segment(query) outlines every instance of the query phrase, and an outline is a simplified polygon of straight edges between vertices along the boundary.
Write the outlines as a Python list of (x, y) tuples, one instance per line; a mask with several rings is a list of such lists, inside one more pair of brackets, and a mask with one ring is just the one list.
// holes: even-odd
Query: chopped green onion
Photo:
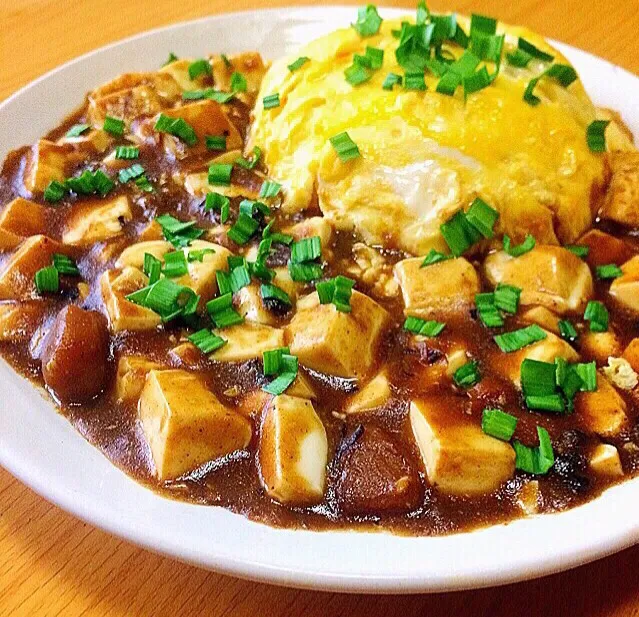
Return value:
[(597, 153), (605, 152), (606, 148), (605, 133), (606, 128), (610, 122), (609, 120), (595, 120), (588, 125), (586, 136), (588, 145), (590, 150)]
[(441, 94), (452, 96), (455, 94), (457, 87), (462, 84), (463, 77), (452, 70), (450, 70), (442, 75), (436, 86), (436, 91)]
[(353, 86), (357, 86), (362, 84), (370, 80), (372, 76), (371, 72), (367, 68), (357, 64), (353, 64), (345, 69), (344, 73), (346, 81)]
[(496, 308), (510, 314), (516, 314), (518, 309), (520, 297), (522, 291), (520, 288), (510, 285), (500, 283), (497, 286), (494, 293), (494, 303)]
[(103, 130), (115, 136), (121, 136), (124, 134), (125, 124), (123, 120), (107, 115), (106, 114), (103, 126)]
[(203, 264), (204, 258), (207, 254), (215, 254), (215, 250), (211, 248), (205, 248), (201, 249), (193, 250), (189, 251), (187, 255), (187, 261), (192, 262), (197, 261)]
[(430, 337), (437, 337), (445, 328), (445, 324), (434, 320), (427, 321), (416, 317), (408, 316), (403, 324), (403, 328), (408, 331), (415, 334)]
[(182, 222), (170, 215), (166, 214), (155, 219), (161, 227), (166, 240), (170, 242), (177, 248), (181, 248), (190, 245), (191, 241), (200, 237), (204, 232), (204, 230), (197, 228), (195, 221)]
[(423, 72), (411, 73), (406, 72), (404, 76), (404, 90), (412, 90), (423, 91), (427, 89), (425, 81), (425, 77)]
[(496, 19), (479, 14), (472, 14), (471, 17), (470, 36), (479, 33), (485, 35), (493, 35), (496, 33), (497, 21)]
[(159, 280), (153, 284), (126, 296), (127, 300), (143, 306), (159, 314), (164, 322), (169, 321), (179, 316), (192, 313), (200, 298), (190, 288), (177, 284), (169, 279), (165, 278)]
[(330, 138), (330, 142), (337, 153), (342, 162), (345, 162), (360, 157), (360, 152), (358, 147), (351, 139), (347, 132), (343, 132)]
[(189, 79), (194, 80), (202, 75), (212, 75), (212, 69), (210, 64), (208, 60), (202, 58), (195, 61), (188, 65), (188, 69)]
[(518, 330), (497, 335), (493, 337), (495, 342), (502, 352), (508, 353), (517, 351), (525, 347), (538, 342), (547, 338), (546, 332), (536, 324), (533, 324), (524, 328)]
[(234, 97), (234, 93), (230, 93), (218, 91), (213, 90), (207, 94), (206, 98), (210, 99), (221, 104), (225, 104), (231, 101)]
[(377, 70), (381, 68), (383, 64), (384, 54), (384, 50), (368, 46), (366, 47), (365, 57), (370, 61), (370, 66), (373, 70)]
[(207, 150), (216, 151), (223, 151), (227, 149), (227, 137), (224, 135), (217, 136), (207, 135), (205, 137), (205, 143)]
[(155, 130), (177, 137), (190, 146), (197, 145), (198, 139), (193, 127), (182, 118), (172, 118), (161, 113), (158, 118), (154, 126)]
[(292, 302), (289, 295), (282, 289), (274, 285), (270, 284), (262, 284), (260, 288), (261, 297), (264, 300), (274, 299), (288, 306), (292, 306)]
[(179, 59), (178, 58), (173, 52), (170, 52), (168, 58), (164, 63), (162, 66), (165, 66)]
[(234, 71), (231, 76), (230, 83), (231, 91), (235, 93), (238, 92), (246, 92), (248, 87), (247, 81), (243, 74), (239, 72)]
[(63, 198), (67, 191), (65, 185), (56, 180), (52, 180), (45, 189), (44, 194), (44, 198), (47, 202), (54, 203), (58, 202)]
[(244, 322), (244, 319), (238, 312), (231, 308), (225, 310), (212, 316), (213, 321), (218, 329), (222, 329), (228, 327), (240, 324)]
[(509, 255), (513, 257), (518, 257), (528, 252), (534, 248), (536, 244), (535, 238), (531, 235), (529, 233), (521, 244), (513, 246), (510, 238), (508, 235), (504, 235), (503, 240), (503, 250)]
[(554, 64), (538, 77), (531, 80), (526, 87), (523, 98), (528, 103), (534, 106), (540, 103), (540, 98), (534, 95), (534, 89), (538, 83), (542, 78), (548, 78), (556, 81), (565, 88), (579, 78), (574, 68), (568, 65), (558, 64)]
[(481, 381), (481, 376), (477, 361), (469, 361), (454, 372), (453, 377), (454, 383), (459, 387), (467, 389), (472, 387)]
[(263, 199), (273, 198), (277, 196), (281, 189), (281, 185), (274, 181), (269, 180), (265, 180), (262, 185), (260, 190), (259, 197)]
[(321, 265), (316, 263), (294, 263), (289, 260), (288, 265), (289, 273), (293, 281), (300, 282), (308, 282), (322, 278), (323, 272)]
[(106, 196), (115, 186), (115, 184), (110, 177), (100, 170), (96, 170), (93, 175), (94, 184), (97, 191), (102, 197)]
[(176, 278), (188, 274), (188, 270), (186, 257), (183, 251), (175, 251), (164, 254), (164, 264), (163, 273), (168, 278)]
[(139, 147), (133, 146), (117, 146), (115, 150), (115, 159), (135, 159), (139, 157)]
[(351, 311), (351, 307), (350, 302), (352, 294), (352, 289), (355, 284), (355, 281), (347, 277), (340, 275), (333, 279), (321, 282), (316, 284), (316, 290), (319, 296), (320, 304), (326, 304), (333, 303), (338, 311), (347, 313)]
[(543, 396), (555, 394), (556, 386), (556, 368), (555, 364), (530, 359), (526, 358), (521, 364), (520, 371), (521, 385), (524, 396)]
[(475, 198), (466, 214), (466, 220), (482, 234), (486, 238), (491, 239), (494, 234), (493, 229), (495, 224), (499, 217), (499, 213), (480, 198)]
[(487, 87), (492, 83), (493, 79), (484, 66), (470, 76), (461, 78), (464, 91), (464, 95), (465, 99), (471, 94)]
[(222, 194), (213, 192), (207, 194), (204, 207), (206, 211), (214, 210), (220, 212), (220, 222), (225, 223), (228, 219), (230, 215), (230, 199)]
[(279, 107), (281, 105), (279, 93), (274, 93), (263, 98), (263, 109), (270, 109)]
[(377, 34), (383, 21), (374, 5), (370, 4), (360, 8), (359, 7), (357, 21), (351, 25), (361, 37), (368, 37)]
[(232, 293), (231, 280), (231, 276), (229, 273), (219, 269), (216, 273), (216, 279), (218, 290), (219, 296), (225, 296), (230, 293)]
[(531, 395), (525, 397), (525, 401), (528, 408), (532, 410), (545, 411), (560, 413), (565, 410), (565, 403), (563, 397), (559, 394), (550, 394), (546, 395)]
[(471, 50), (479, 59), (493, 62), (499, 64), (501, 59), (505, 35), (482, 35), (476, 36), (471, 36)]
[(280, 371), (282, 364), (282, 359), (283, 355), (290, 355), (290, 349), (287, 347), (283, 347), (270, 350), (264, 351), (262, 355), (263, 361), (263, 372), (265, 376), (277, 375)]
[(258, 163), (262, 155), (262, 151), (259, 147), (255, 146), (252, 153), (249, 158), (246, 159), (241, 157), (235, 160), (236, 164), (245, 169), (250, 170), (254, 169)]
[(516, 454), (515, 468), (528, 473), (538, 475), (545, 475), (552, 467), (555, 461), (554, 454), (550, 438), (548, 432), (543, 428), (538, 425), (537, 430), (539, 441), (539, 446), (535, 448), (528, 447), (516, 441), (512, 444)]
[(619, 266), (615, 264), (607, 264), (607, 265), (596, 266), (596, 274), (597, 278), (602, 280), (609, 279), (614, 279), (619, 277), (623, 275), (623, 272)]
[(576, 341), (578, 337), (578, 333), (572, 323), (566, 320), (561, 320), (558, 322), (558, 326), (560, 333), (561, 337), (568, 342), (572, 342)]
[(295, 380), (298, 373), (298, 358), (287, 353), (283, 353), (279, 360), (278, 376), (273, 381), (262, 388), (265, 391), (274, 395), (281, 395)]
[(458, 211), (453, 217), (440, 226), (440, 230), (453, 255), (456, 257), (460, 256), (481, 238), (481, 234), (473, 226), (469, 224), (463, 211)]
[(588, 256), (589, 252), (589, 247), (580, 245), (566, 245), (564, 248), (568, 250), (574, 254), (579, 258), (584, 259)]
[(137, 178), (141, 176), (145, 173), (144, 169), (140, 164), (136, 163), (129, 167), (119, 171), (118, 176), (119, 181), (123, 184), (129, 181)]
[(229, 186), (231, 183), (231, 177), (233, 166), (232, 164), (217, 163), (209, 165), (208, 174), (208, 182), (212, 185), (220, 185)]
[(253, 235), (257, 230), (259, 226), (259, 222), (246, 214), (241, 212), (236, 221), (227, 233), (228, 238), (232, 240), (237, 244), (241, 245), (246, 243)]
[(590, 332), (605, 332), (608, 330), (609, 318), (609, 314), (605, 305), (599, 301), (590, 301), (587, 306), (584, 315), (584, 319), (590, 322)]
[(229, 69), (233, 68), (233, 66), (231, 62), (226, 54), (221, 54), (220, 56), (224, 63), (226, 68)]
[(442, 253), (434, 249), (431, 249), (424, 259), (420, 267), (424, 267), (452, 259), (454, 256)]
[(90, 125), (86, 124), (75, 124), (67, 131), (66, 136), (71, 138), (78, 137), (83, 134), (86, 130), (90, 128)]
[(385, 90), (393, 90), (394, 85), (399, 85), (401, 86), (403, 82), (403, 78), (399, 75), (391, 72), (386, 77), (383, 83), (382, 88)]
[(484, 433), (491, 436), (504, 441), (510, 441), (515, 431), (518, 422), (517, 418), (498, 409), (493, 409), (485, 408), (482, 413), (482, 429)]
[(57, 293), (59, 289), (59, 274), (55, 266), (52, 265), (38, 270), (35, 274), (35, 286), (39, 294), (50, 293)]
[(314, 236), (309, 238), (304, 238), (293, 243), (291, 249), (291, 262), (295, 264), (306, 262), (319, 258), (321, 255), (321, 241), (319, 236)]
[(210, 301), (206, 305), (207, 311), (217, 327), (222, 328), (238, 324), (244, 322), (243, 317), (232, 308), (232, 293), (230, 291)]
[(135, 181), (135, 185), (143, 191), (151, 193), (155, 191), (153, 186), (145, 175), (138, 177)]
[(228, 342), (207, 329), (202, 329), (186, 338), (199, 349), (203, 354), (209, 354), (217, 350), (225, 345)]
[(518, 40), (518, 49), (519, 49), (533, 57), (547, 62), (552, 62), (555, 57), (542, 51), (526, 40), (520, 37)]
[(144, 257), (143, 268), (143, 272), (148, 276), (149, 280), (149, 285), (152, 285), (160, 279), (161, 269), (161, 261), (151, 254), (145, 252)]
[(504, 319), (497, 308), (495, 301), (495, 293), (480, 293), (475, 295), (475, 303), (478, 315), (483, 324), (487, 327), (500, 327), (504, 325)]
[(251, 277), (247, 265), (241, 265), (241, 266), (234, 268), (231, 273), (230, 279), (231, 289), (233, 293), (236, 293), (243, 288), (249, 285), (251, 281)]
[(519, 68), (526, 68), (531, 60), (532, 60), (533, 56), (527, 52), (523, 50), (518, 48), (511, 52), (506, 55), (508, 62), (512, 65)]
[(574, 365), (575, 370), (583, 382), (582, 390), (591, 392), (597, 390), (597, 377), (596, 364), (594, 361), (589, 363), (581, 363)]
[(80, 274), (79, 270), (75, 262), (70, 258), (67, 255), (55, 253), (57, 254), (53, 254), (53, 265), (60, 274), (75, 276), (79, 276)]
[(302, 56), (289, 65), (287, 67), (290, 72), (294, 72), (298, 70), (308, 62), (311, 60), (308, 57)]
[(79, 195), (89, 195), (98, 192), (103, 198), (114, 188), (115, 184), (105, 173), (100, 170), (93, 172), (86, 170), (79, 176), (68, 178), (65, 182), (65, 188)]

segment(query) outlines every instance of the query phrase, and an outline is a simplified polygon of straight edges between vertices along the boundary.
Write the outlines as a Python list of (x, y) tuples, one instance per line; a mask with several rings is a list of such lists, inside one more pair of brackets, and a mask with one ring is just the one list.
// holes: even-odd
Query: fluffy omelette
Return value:
[[(381, 87), (388, 73), (404, 74), (394, 55), (399, 43), (391, 31), (401, 29), (401, 21), (384, 21), (377, 34), (363, 38), (352, 28), (338, 30), (306, 45), (295, 55), (275, 61), (262, 82), (260, 98), (279, 92), (281, 106), (267, 110), (257, 104), (248, 147), (261, 146), (271, 175), (283, 184), (286, 193), (282, 209), (292, 214), (318, 205), (322, 212), (338, 229), (354, 231), (368, 243), (422, 255), (432, 248), (446, 250), (439, 226), (479, 195), (500, 212), (497, 233), (507, 233), (518, 243), (530, 232), (542, 244), (571, 243), (590, 227), (606, 177), (604, 160), (589, 150), (585, 137), (587, 127), (595, 118), (595, 108), (578, 79), (566, 88), (552, 80), (540, 80), (535, 90), (542, 103), (533, 107), (522, 100), (526, 85), (549, 65), (534, 58), (526, 68), (518, 68), (504, 61), (493, 84), (465, 98), (459, 87), (454, 97), (436, 92), (438, 77), (426, 71), (426, 91), (413, 91), (397, 86), (390, 91)], [(352, 87), (343, 73), (352, 63), (354, 54), (364, 54), (368, 45), (384, 50), (383, 66), (365, 83)], [(565, 65), (569, 62), (542, 38), (526, 29), (499, 24), (496, 33), (505, 34), (504, 55), (515, 49), (520, 36)], [(346, 130), (361, 152), (360, 158), (343, 163), (328, 139)], [(292, 72), (287, 67), (300, 55), (310, 59), (302, 69)], [(468, 32), (470, 20), (458, 16), (458, 23)], [(457, 57), (465, 50), (452, 46), (452, 51)]]

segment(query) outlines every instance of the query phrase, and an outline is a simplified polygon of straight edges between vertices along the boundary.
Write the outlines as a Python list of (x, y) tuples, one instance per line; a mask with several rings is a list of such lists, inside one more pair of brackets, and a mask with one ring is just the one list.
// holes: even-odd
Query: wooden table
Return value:
[[(46, 502), (0, 469), (0, 616), (65, 616), (94, 615), (102, 617), (226, 615), (241, 616), (401, 616), (418, 615), (427, 617), (538, 615), (639, 616), (639, 546), (599, 562), (563, 574), (505, 588), (432, 596), (392, 597), (355, 596), (287, 590), (215, 575), (145, 551), (80, 522)], [(0, 15), (0, 100), (39, 75), (61, 63), (101, 45), (150, 28), (226, 10), (291, 4), (281, 0), (238, 0), (234, 2), (186, 0), (3, 0)], [(636, 38), (639, 27), (638, 0), (522, 0), (494, 3), (489, 0), (440, 0), (431, 2), (434, 9), (483, 12), (514, 23), (519, 23), (604, 57), (632, 71), (639, 72), (639, 56)], [(412, 3), (390, 0), (379, 4), (413, 7)]]

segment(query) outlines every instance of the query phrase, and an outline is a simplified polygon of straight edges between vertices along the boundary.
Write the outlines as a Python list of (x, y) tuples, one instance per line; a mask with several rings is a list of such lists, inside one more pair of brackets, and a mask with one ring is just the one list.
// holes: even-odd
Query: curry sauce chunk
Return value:
[(178, 477), (194, 469), (205, 462), (214, 460), (246, 447), (250, 441), (253, 430), (248, 420), (222, 404), (212, 392), (206, 388), (197, 376), (182, 370), (152, 370), (148, 373), (139, 401), (139, 416), (144, 434), (152, 454), (158, 479), (164, 480)]

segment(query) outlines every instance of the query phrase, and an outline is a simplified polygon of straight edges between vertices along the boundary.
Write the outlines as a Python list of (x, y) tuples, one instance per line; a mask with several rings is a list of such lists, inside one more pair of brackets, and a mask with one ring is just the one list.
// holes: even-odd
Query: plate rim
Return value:
[[(507, 572), (486, 571), (463, 576), (455, 575), (444, 575), (435, 580), (425, 581), (419, 574), (399, 576), (389, 575), (363, 576), (356, 573), (350, 575), (313, 571), (294, 571), (260, 562), (197, 551), (187, 554), (178, 550), (169, 542), (125, 528), (110, 517), (80, 504), (77, 496), (66, 488), (56, 488), (55, 483), (49, 484), (46, 477), (38, 477), (38, 470), (30, 468), (29, 460), (12, 460), (10, 449), (0, 448), (0, 464), (19, 480), (38, 494), (79, 519), (144, 548), (196, 566), (208, 568), (224, 574), (267, 583), (310, 589), (347, 592), (392, 593), (416, 593), (449, 591), (502, 585), (554, 573), (581, 565), (639, 543), (639, 521), (630, 529), (621, 528), (584, 548), (575, 546), (572, 552), (559, 557), (551, 552), (546, 559), (538, 559), (535, 563), (521, 562)], [(279, 14), (286, 18), (317, 15), (314, 21), (321, 21), (320, 14), (329, 11), (342, 13), (356, 11), (356, 6), (331, 5), (318, 7), (303, 6), (257, 9), (215, 14), (186, 21), (169, 24), (135, 34), (87, 52), (48, 71), (22, 87), (0, 103), (0, 119), (7, 108), (33, 88), (57, 74), (92, 57), (147, 37), (181, 29), (193, 25), (235, 20), (247, 15), (262, 14)], [(584, 54), (591, 60), (625, 74), (636, 81), (638, 77), (629, 71), (593, 54), (551, 39), (546, 39), (562, 51)], [(298, 530), (292, 531), (287, 533), (320, 535), (353, 534), (365, 536), (366, 532), (336, 530), (316, 532)], [(409, 539), (416, 543), (420, 541), (439, 542), (454, 537), (459, 538), (484, 532), (480, 530), (455, 535), (431, 538), (418, 537)], [(381, 14), (395, 17), (409, 13), (412, 9), (379, 7)], [(232, 515), (242, 518), (243, 524), (265, 527), (270, 532), (281, 531), (244, 518), (240, 515)], [(581, 510), (594, 502), (605, 500), (604, 494), (587, 504), (571, 509), (567, 513)], [(150, 492), (149, 488), (138, 484), (123, 472), (116, 468), (123, 478)], [(625, 482), (619, 486), (639, 485), (639, 477)], [(563, 514), (546, 514), (534, 519), (547, 519), (559, 517)], [(398, 537), (383, 532), (374, 535), (389, 538)], [(489, 529), (504, 528), (515, 524), (495, 525)], [(85, 441), (84, 437), (71, 428), (77, 439)], [(30, 389), (42, 394), (31, 382), (27, 382)], [(67, 424), (66, 419), (57, 414)]]

